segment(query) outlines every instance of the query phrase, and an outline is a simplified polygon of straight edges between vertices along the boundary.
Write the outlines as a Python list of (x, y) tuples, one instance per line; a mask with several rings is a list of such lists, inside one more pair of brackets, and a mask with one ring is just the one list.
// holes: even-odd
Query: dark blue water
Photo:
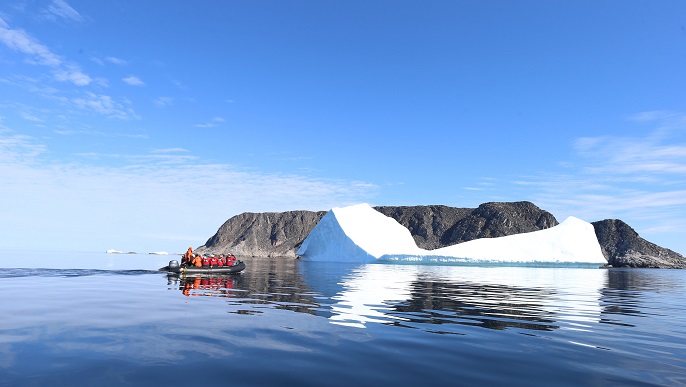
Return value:
[[(245, 258), (247, 269), (240, 275), (180, 278), (145, 269), (169, 258), (140, 256), (118, 257), (88, 254), (56, 261), (51, 257), (35, 255), (29, 269), (3, 269), (0, 273), (2, 316), (0, 320), (0, 385), (314, 385), (541, 385), (686, 385), (686, 271), (653, 270), (432, 266), (380, 264), (351, 265), (304, 262), (288, 259)], [(147, 264), (133, 266), (129, 261), (145, 259)], [(13, 267), (4, 256), (3, 266)]]

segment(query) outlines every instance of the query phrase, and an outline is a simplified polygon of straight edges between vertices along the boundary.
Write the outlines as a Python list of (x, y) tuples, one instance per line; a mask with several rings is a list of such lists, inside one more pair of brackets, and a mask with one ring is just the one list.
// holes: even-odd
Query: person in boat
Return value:
[(203, 256), (202, 259), (202, 266), (203, 268), (207, 268), (210, 267), (210, 261), (209, 256)]
[(227, 256), (226, 261), (227, 266), (234, 266), (236, 263), (236, 257), (232, 254), (229, 253)]
[(225, 266), (226, 262), (225, 258), (223, 254), (220, 254), (218, 258), (218, 263), (217, 263), (219, 267), (221, 267)]
[(191, 263), (194, 257), (194, 254), (192, 253), (192, 249), (190, 246), (188, 250), (182, 257), (181, 260), (181, 266), (184, 267), (191, 266)]
[(209, 262), (211, 267), (217, 267), (218, 265), (218, 261), (217, 256), (216, 258), (214, 254), (211, 254), (210, 259), (209, 258), (210, 262)]
[(195, 254), (195, 256), (191, 262), (191, 266), (200, 267), (202, 267), (202, 258), (199, 254)]

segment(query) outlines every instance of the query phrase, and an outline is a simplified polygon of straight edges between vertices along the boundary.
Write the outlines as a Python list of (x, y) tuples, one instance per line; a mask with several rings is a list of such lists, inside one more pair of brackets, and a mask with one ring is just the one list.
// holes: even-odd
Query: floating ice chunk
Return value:
[(327, 213), (313, 229), (303, 243), (297, 253), (305, 260), (318, 261), (374, 262), (378, 260), (423, 261), (437, 261), (471, 263), (487, 262), (496, 263), (533, 263), (554, 264), (575, 263), (598, 264), (606, 263), (592, 225), (577, 218), (570, 217), (558, 226), (543, 230), (497, 238), (483, 238), (434, 250), (426, 250), (418, 248), (409, 231), (395, 220), (380, 213), (366, 203), (352, 206), (333, 209)]

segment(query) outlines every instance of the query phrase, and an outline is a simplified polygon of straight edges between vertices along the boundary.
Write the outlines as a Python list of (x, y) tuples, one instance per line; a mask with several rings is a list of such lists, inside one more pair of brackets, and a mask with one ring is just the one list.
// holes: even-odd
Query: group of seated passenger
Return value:
[(188, 250), (181, 259), (181, 267), (188, 267), (190, 266), (207, 268), (212, 267), (216, 267), (233, 266), (237, 264), (236, 257), (232, 254), (225, 254), (227, 255), (219, 254), (217, 257), (213, 254), (206, 254), (202, 256), (199, 254), (193, 254), (192, 248), (190, 246)]

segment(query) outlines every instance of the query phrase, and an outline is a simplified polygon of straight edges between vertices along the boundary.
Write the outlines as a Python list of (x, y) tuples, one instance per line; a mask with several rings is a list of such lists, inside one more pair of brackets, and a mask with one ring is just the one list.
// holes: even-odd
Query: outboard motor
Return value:
[(173, 260), (169, 262), (169, 266), (168, 266), (170, 271), (173, 271), (178, 272), (179, 270), (179, 265), (178, 261), (174, 260)]

